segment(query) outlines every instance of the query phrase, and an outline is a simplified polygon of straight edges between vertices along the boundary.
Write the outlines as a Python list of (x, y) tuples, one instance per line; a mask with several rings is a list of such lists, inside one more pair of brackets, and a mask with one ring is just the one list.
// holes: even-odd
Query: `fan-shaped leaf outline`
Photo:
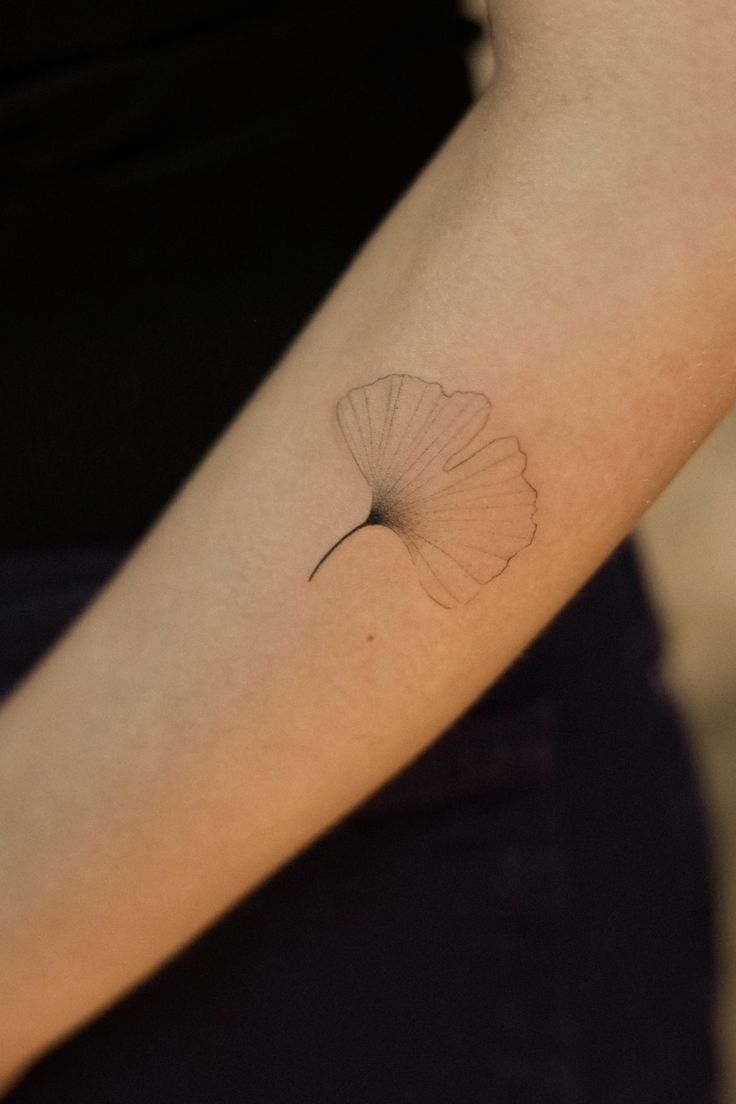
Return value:
[(337, 540), (320, 559), (309, 576), (310, 582), (324, 562), (344, 541), (361, 529), (379, 523), (400, 536), (417, 570), (421, 585), (435, 602), (448, 608), (469, 602), (485, 584), (502, 573), (516, 554), (531, 543), (535, 534), (536, 490), (524, 476), (528, 460), (516, 437), (484, 439), (492, 403), (482, 392), (464, 391), (446, 392), (441, 384), (407, 374), (391, 374), (352, 389), (337, 403), (336, 418), (351, 455), (372, 492), (369, 515)]

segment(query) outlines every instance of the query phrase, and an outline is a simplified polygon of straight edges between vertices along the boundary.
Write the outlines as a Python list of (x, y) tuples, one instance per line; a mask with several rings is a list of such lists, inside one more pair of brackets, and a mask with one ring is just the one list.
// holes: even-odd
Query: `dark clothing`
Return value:
[[(711, 1023), (714, 975), (709, 861), (699, 800), (683, 735), (655, 680), (656, 636), (630, 545), (626, 542), (495, 688), (415, 763), (124, 1000), (41, 1061), (9, 1097), (9, 1104), (241, 1104), (489, 1104), (714, 1104)], [(123, 548), (102, 545), (0, 555), (0, 678), (11, 683), (94, 590), (122, 556)]]
[(9, 75), (0, 102), (0, 213), (4, 282), (0, 353), (3, 381), (0, 415), (5, 462), (0, 465), (0, 547), (136, 536), (144, 529), (279, 355), (371, 230), (470, 102), (463, 53), (474, 28), (455, 14), (452, 0), (374, 0), (363, 8), (341, 2), (281, 3), (272, 10), (253, 3), (76, 3), (77, 25), (66, 4), (19, 1), (17, 40), (0, 33)]
[[(492, 691), (415, 763), (122, 1001), (40, 1061), (8, 1098), (9, 1104), (592, 1104), (711, 1104), (715, 1100), (711, 1026), (714, 969), (708, 840), (685, 740), (656, 676), (657, 635), (630, 544), (626, 542)], [(278, 5), (171, 0), (141, 4), (7, 2), (0, 36), (4, 300), (0, 564), (0, 689), (10, 687), (97, 589), (287, 344), (359, 244), (470, 103), (463, 54), (473, 28), (444, 0), (381, 0), (363, 8), (330, 2)]]

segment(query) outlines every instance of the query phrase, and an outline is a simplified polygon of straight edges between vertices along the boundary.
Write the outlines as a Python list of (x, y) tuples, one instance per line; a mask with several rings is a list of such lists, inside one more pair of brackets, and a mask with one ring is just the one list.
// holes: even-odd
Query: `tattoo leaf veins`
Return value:
[(506, 568), (511, 558), (531, 543), (535, 532), (536, 491), (524, 476), (526, 457), (516, 437), (494, 438), (486, 431), (492, 404), (483, 393), (457, 391), (447, 394), (438, 383), (403, 374), (392, 374), (350, 391), (337, 403), (337, 421), (354, 460), (373, 493), (369, 516), (340, 537), (319, 561), (309, 576), (310, 582), (327, 558), (350, 536), (369, 525), (382, 525), (402, 539), (416, 568), (418, 580), (431, 599), (447, 609), (466, 603)]

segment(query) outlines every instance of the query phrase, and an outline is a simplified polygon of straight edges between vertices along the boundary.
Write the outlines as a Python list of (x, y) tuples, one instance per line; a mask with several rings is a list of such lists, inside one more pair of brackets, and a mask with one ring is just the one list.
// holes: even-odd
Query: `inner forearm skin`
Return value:
[[(622, 91), (544, 72), (537, 59), (525, 75), (521, 50), (381, 226), (262, 387), (216, 443), (118, 575), (6, 704), (0, 716), (0, 978), (0, 1051), (9, 1071), (114, 1000), (417, 754), (489, 685), (603, 560), (736, 397), (736, 216), (736, 135), (725, 113), (672, 115), (665, 87), (651, 100), (652, 73), (623, 65)], [(371, 493), (338, 425), (336, 406), (349, 391), (390, 375), (405, 375), (490, 399), (493, 438), (520, 440), (527, 459), (524, 475), (536, 493), (535, 538), (469, 601), (449, 609), (430, 599), (397, 532), (382, 524), (364, 526), (307, 582), (327, 546), (370, 514)], [(648, 106), (632, 94), (639, 80), (648, 90)]]

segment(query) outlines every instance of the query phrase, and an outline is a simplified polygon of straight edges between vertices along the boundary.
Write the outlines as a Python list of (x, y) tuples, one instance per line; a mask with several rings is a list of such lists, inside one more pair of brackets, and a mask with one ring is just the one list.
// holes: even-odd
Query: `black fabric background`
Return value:
[(347, 4), (210, 5), (17, 4), (3, 10), (16, 23), (0, 37), (6, 64), (0, 101), (0, 196), (3, 322), (1, 333), (3, 462), (0, 466), (0, 547), (136, 535), (143, 530), (274, 361), (373, 227), (469, 104), (463, 49), (477, 29), (456, 16), (448, 0), (404, 0), (355, 8)]

